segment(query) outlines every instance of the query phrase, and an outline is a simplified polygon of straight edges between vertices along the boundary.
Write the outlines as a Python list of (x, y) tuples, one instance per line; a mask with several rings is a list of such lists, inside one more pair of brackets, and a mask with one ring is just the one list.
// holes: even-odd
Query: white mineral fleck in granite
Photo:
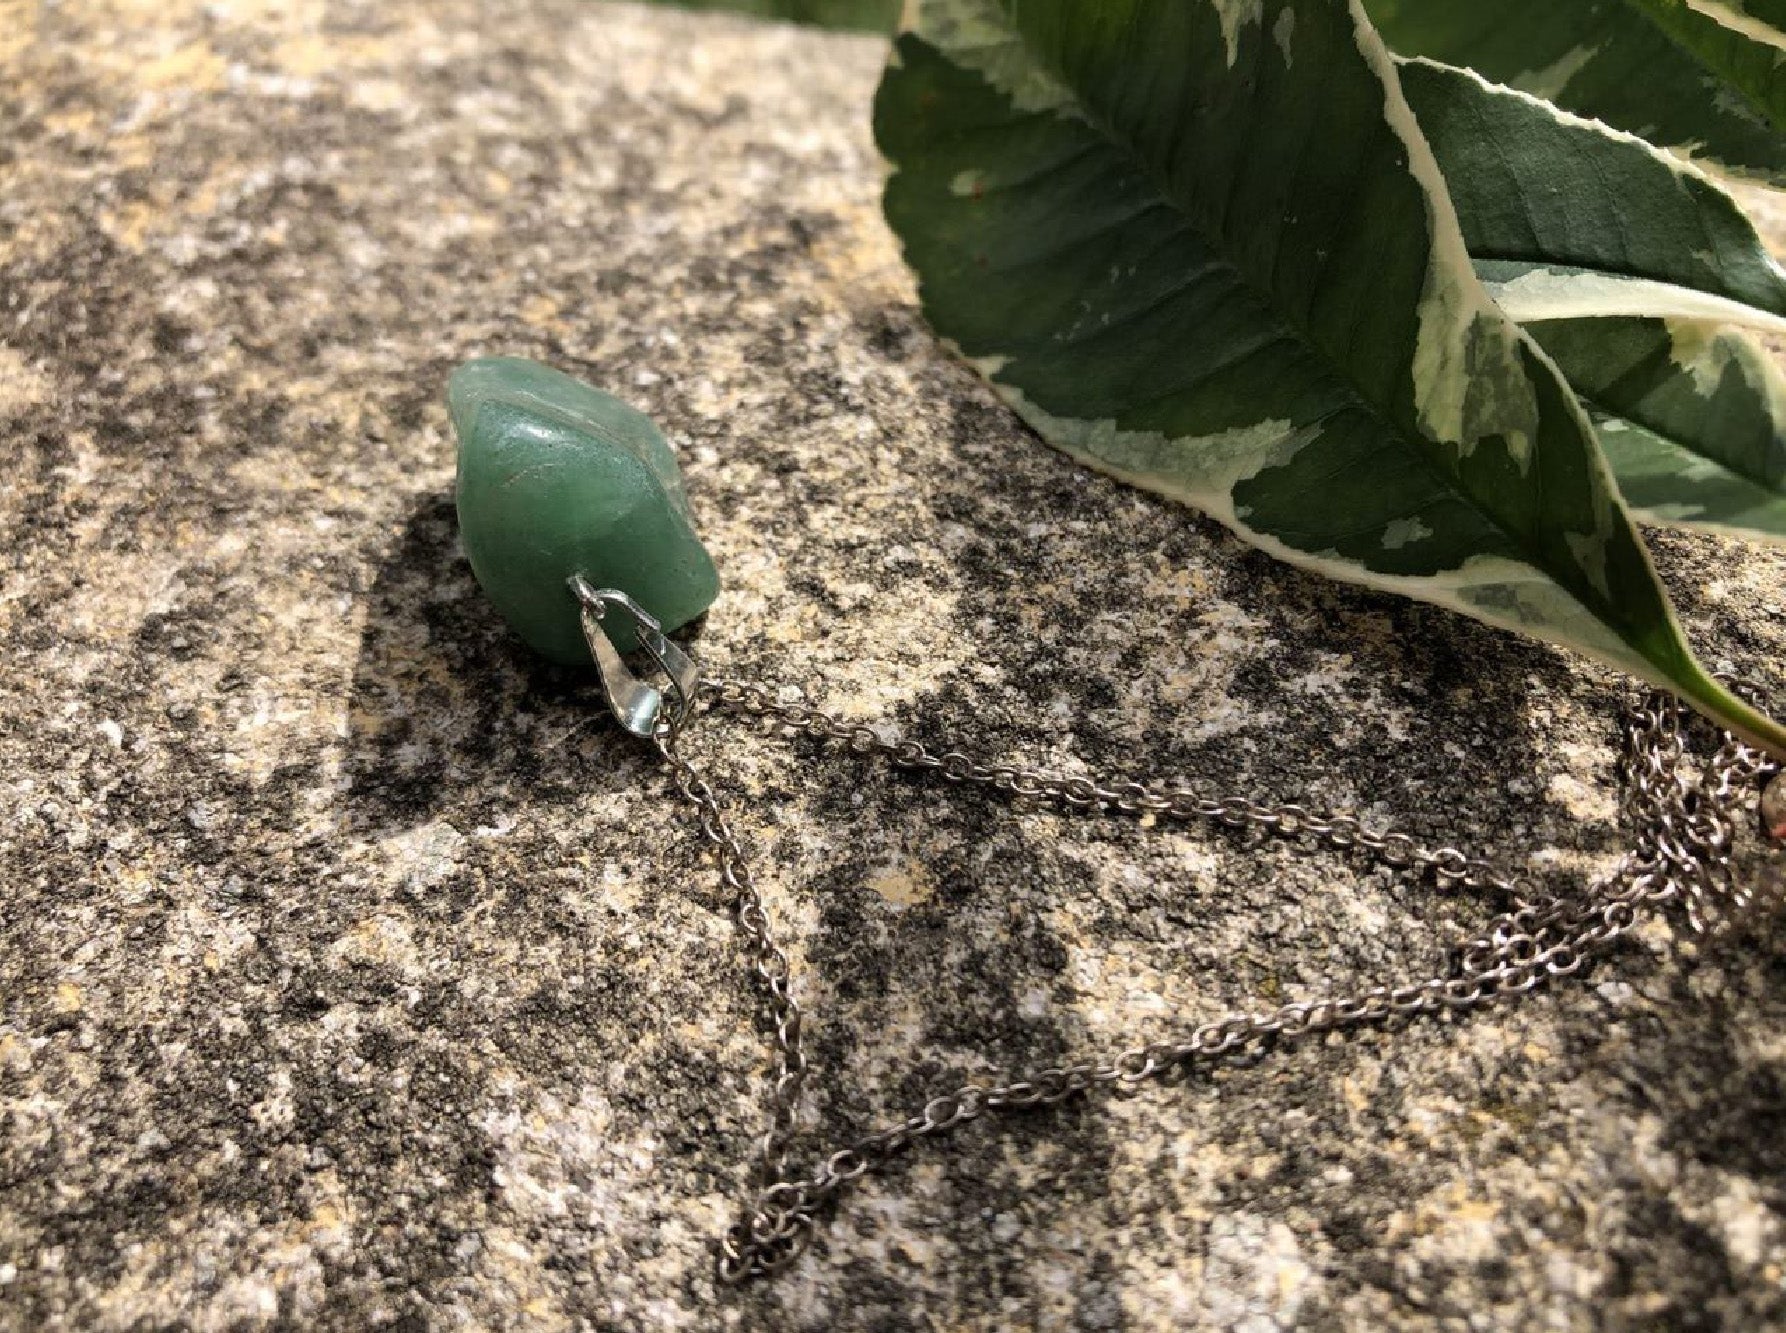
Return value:
[(1296, 1327), (1304, 1301), (1319, 1284), (1302, 1256), (1295, 1234), (1284, 1224), (1250, 1213), (1223, 1213), (1211, 1220), (1206, 1235), (1200, 1316), (1211, 1326), (1243, 1333), (1272, 1333)]

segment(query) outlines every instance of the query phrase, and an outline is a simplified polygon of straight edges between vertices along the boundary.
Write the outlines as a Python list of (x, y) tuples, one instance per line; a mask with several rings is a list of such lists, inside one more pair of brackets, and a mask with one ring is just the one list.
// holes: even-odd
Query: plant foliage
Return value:
[(1727, 167), (1778, 183), (1786, 183), (1786, 0), (1460, 0), (1364, 0), (1373, 20), (1395, 50), (1473, 68), (1494, 81), (1526, 90), (1576, 112)]
[[(1704, 178), (1546, 107), (1429, 63), (1403, 74), (1358, 7), (1335, 0), (922, 0), (914, 30), (900, 37), (876, 102), (876, 136), (892, 164), (885, 209), (919, 277), (926, 314), (1042, 436), (1089, 464), (1196, 505), (1271, 553), (1336, 577), (1394, 590), (1581, 650), (1672, 687), (1727, 724), (1782, 750), (1786, 731), (1732, 699), (1693, 660), (1613, 479), (1591, 416), (1551, 356), (1498, 305), (1476, 270), (1487, 266), (1501, 293), (1562, 285), (1588, 303), (1544, 309), (1541, 339), (1590, 389), (1593, 412), (1644, 447), (1629, 451), (1634, 473), (1652, 483), (1667, 451), (1766, 492), (1780, 440), (1769, 367), (1740, 339), (1688, 335), (1692, 315), (1635, 308), (1632, 290), (1718, 303), (1773, 319), (1780, 277), (1741, 218)], [(1617, 182), (1546, 213), (1580, 155), (1669, 193), (1673, 221), (1607, 241), (1578, 206), (1629, 207)], [(1494, 136), (1536, 149), (1505, 164), (1521, 203), (1464, 218), (1444, 176)], [(1723, 452), (1690, 429), (1696, 395), (1761, 428), (1757, 469), (1754, 440)], [(1620, 294), (1616, 326), (1583, 329), (1603, 288)], [(1657, 507), (1720, 503), (1703, 484)]]

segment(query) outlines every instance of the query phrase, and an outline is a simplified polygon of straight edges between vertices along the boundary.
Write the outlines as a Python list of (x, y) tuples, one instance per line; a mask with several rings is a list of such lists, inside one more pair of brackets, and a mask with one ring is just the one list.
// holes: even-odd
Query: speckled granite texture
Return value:
[[(1359, 812), (1560, 875), (1602, 866), (1615, 849), (1611, 675), (1431, 609), (1321, 583), (1249, 552), (1205, 520), (1082, 472), (1031, 440), (925, 332), (878, 208), (866, 112), (879, 43), (573, 0), (531, 4), (0, 0), (0, 506), (6, 574), (0, 608), (0, 1324), (7, 1328), (1004, 1329), (1754, 1328), (1786, 1319), (1786, 973), (1779, 925), (1708, 943), (1655, 924), (1584, 982), (1479, 1018), (1337, 1040), (1140, 1094), (970, 1128), (855, 1189), (811, 1254), (780, 1285), (740, 1297), (715, 1292), (709, 1242), (733, 1215), (746, 1140), (758, 1131), (762, 1045), (711, 865), (648, 757), (600, 716), (585, 679), (532, 661), (491, 614), (455, 546), (443, 380), (460, 357), (531, 354), (626, 393), (665, 422), (728, 587), (695, 641), (710, 664), (779, 679), (846, 713), (1077, 770), (1186, 775)], [(1489, 906), (1290, 846), (1012, 809), (718, 721), (690, 744), (729, 793), (795, 957), (819, 1070), (802, 1155), (907, 1111), (947, 1081), (1171, 1034), (1231, 1007), (1432, 963)], [(1668, 535), (1656, 547), (1697, 642), (1786, 688), (1786, 554)]]

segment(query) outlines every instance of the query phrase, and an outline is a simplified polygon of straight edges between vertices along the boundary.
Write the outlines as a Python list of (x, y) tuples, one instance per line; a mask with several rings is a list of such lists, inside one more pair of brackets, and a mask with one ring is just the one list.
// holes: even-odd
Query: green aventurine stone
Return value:
[[(515, 357), (472, 360), (452, 373), (447, 394), (458, 443), (457, 509), (465, 549), (479, 583), (511, 626), (535, 649), (556, 662), (587, 665), (591, 660), (568, 579), (579, 573), (597, 588), (618, 588), (673, 631), (710, 607), (720, 588), (715, 567), (695, 534), (674, 453), (650, 419), (616, 399), (546, 366)], [(610, 635), (623, 653), (637, 646), (630, 628), (610, 617)]]

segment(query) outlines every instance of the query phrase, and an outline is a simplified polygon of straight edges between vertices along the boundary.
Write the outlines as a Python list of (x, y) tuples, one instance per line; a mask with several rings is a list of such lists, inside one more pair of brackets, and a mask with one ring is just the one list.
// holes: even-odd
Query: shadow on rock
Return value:
[(1715, 983), (1693, 986), (1691, 963), (1669, 978), (1665, 1022), (1644, 1032), (1625, 1085), (1635, 1100), (1670, 1117), (1663, 1142), (1699, 1163), (1756, 1181), (1761, 1198), (1775, 1211), (1786, 1210), (1786, 1062), (1769, 1043), (1753, 1041), (1755, 1031), (1774, 1031), (1786, 1020), (1786, 915), (1776, 904), (1725, 937), (1710, 940), (1703, 964), (1718, 970)]
[[(366, 601), (365, 626), (353, 682), (346, 763), (350, 821), (362, 828), (417, 824), (456, 809), (483, 809), (496, 800), (534, 804), (569, 799), (577, 786), (566, 741), (592, 728), (612, 729), (592, 676), (542, 662), (512, 634), (482, 594), (459, 548), (452, 496), (442, 494), (420, 498), (404, 522), (400, 539), (381, 565)], [(612, 740), (617, 751), (626, 739), (615, 731)]]
[[(1572, 698), (1600, 711), (1606, 740), (1614, 740), (1619, 684), (1581, 672), (1567, 653), (1440, 608), (1322, 578), (1252, 550), (1213, 521), (1177, 503), (1095, 475), (1024, 432), (996, 405), (971, 401), (957, 408), (950, 439), (964, 465), (929, 497), (937, 521), (959, 534), (956, 618), (971, 625), (1000, 672), (999, 698), (977, 689), (975, 725), (1003, 730), (1020, 752), (1070, 691), (1073, 745), (1090, 768), (1109, 775), (1203, 780), (1214, 790), (1268, 800), (1375, 805), (1418, 841), (1449, 844), (1475, 830), (1494, 830), (1513, 845), (1470, 848), (1517, 863), (1533, 845), (1602, 848), (1613, 831), (1605, 823), (1585, 823), (1547, 794), (1546, 775), (1558, 762), (1545, 727), (1530, 720)], [(1408, 903), (1417, 916), (1440, 907), (1438, 896), (1413, 892)], [(1198, 682), (1194, 694), (1160, 688), (1174, 675)], [(1011, 449), (1034, 452), (1025, 466), (1000, 466)]]
[[(1535, 686), (1565, 693), (1578, 683), (1568, 654), (1448, 610), (1321, 577), (1254, 550), (1213, 520), (1187, 506), (1101, 476), (1053, 450), (993, 403), (974, 400), (958, 405), (950, 436), (964, 467), (931, 500), (939, 520), (965, 533), (962, 619), (1015, 624), (1023, 602), (1037, 599), (1037, 586), (1070, 589), (1066, 605), (1043, 621), (1068, 626), (1062, 642), (1070, 645), (1087, 620), (1146, 627), (1117, 656), (1119, 669), (1142, 671), (1151, 645), (1210, 637), (1202, 615), (1218, 602), (1229, 602), (1247, 618), (1228, 688), (1263, 713), (1295, 712), (1288, 722), (1298, 734), (1271, 737), (1281, 753), (1307, 741), (1319, 753), (1344, 731), (1324, 715), (1329, 707), (1358, 714), (1367, 710), (1327, 690), (1291, 694), (1285, 687), (1314, 671), (1318, 659), (1344, 655), (1347, 674), (1385, 696), (1419, 699), (1420, 718), (1442, 725), (1488, 719), (1495, 730), (1497, 750), (1495, 766), (1507, 773), (1527, 772), (1522, 718)], [(1061, 566), (1056, 530), (1072, 528), (1109, 535), (1096, 560)], [(1159, 571), (1197, 570), (1204, 590), (1187, 601), (1159, 597)], [(1046, 656), (1015, 662), (1017, 680), (1057, 694), (1057, 666)], [(1006, 454), (1025, 450), (1048, 463), (1009, 467)], [(1162, 739), (1170, 743), (1173, 719), (1161, 717)], [(1029, 636), (1013, 628), (1012, 642), (1025, 644)]]

